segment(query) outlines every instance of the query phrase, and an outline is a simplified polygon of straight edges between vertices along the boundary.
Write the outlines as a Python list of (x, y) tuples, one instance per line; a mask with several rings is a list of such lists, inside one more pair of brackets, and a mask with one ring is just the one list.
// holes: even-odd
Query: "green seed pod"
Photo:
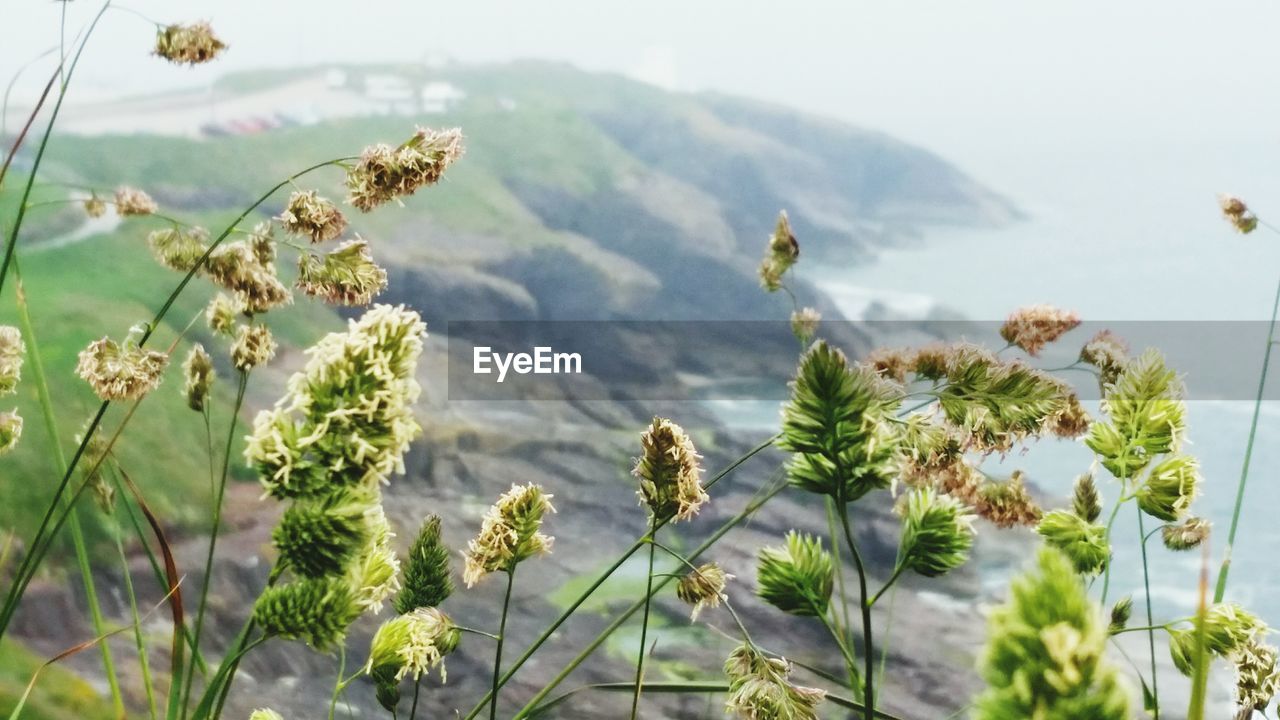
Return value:
[(404, 572), (401, 590), (394, 600), (394, 607), (398, 613), (405, 614), (417, 608), (440, 606), (453, 592), (450, 561), (452, 554), (441, 538), (441, 518), (432, 514), (424, 522), (410, 549)]
[(818, 538), (793, 531), (787, 534), (785, 546), (764, 548), (758, 554), (758, 596), (785, 613), (800, 616), (824, 617), (829, 606), (834, 582), (834, 567), (831, 555), (824, 550)]
[(1079, 476), (1075, 482), (1073, 492), (1073, 510), (1075, 514), (1090, 523), (1097, 521), (1103, 509), (1101, 497), (1092, 473), (1086, 473)]
[(1056, 510), (1044, 515), (1036, 531), (1045, 538), (1047, 544), (1065, 553), (1071, 560), (1077, 572), (1088, 575), (1097, 574), (1105, 568), (1110, 558), (1110, 548), (1106, 538), (1105, 527), (1088, 522), (1071, 512), (1064, 510)]
[(341, 642), (349, 625), (361, 614), (363, 609), (357, 601), (350, 586), (344, 579), (331, 577), (320, 579), (307, 578), (290, 583), (267, 588), (255, 603), (254, 618), (268, 636), (305, 640), (319, 650), (325, 650)]
[(1052, 548), (1043, 548), (1034, 571), (1013, 581), (1009, 602), (992, 611), (988, 624), (987, 644), (980, 669), (988, 687), (976, 701), (974, 720), (1054, 719), (1129, 720), (1129, 697), (1117, 671), (1104, 657), (1108, 636), (1106, 623), (1098, 606), (1089, 598), (1082, 579), (1072, 571), (1073, 561)]
[(1114, 635), (1120, 633), (1126, 628), (1132, 613), (1132, 597), (1126, 596), (1115, 603), (1111, 610), (1110, 617), (1109, 634)]
[(903, 512), (903, 527), (900, 556), (902, 565), (924, 576), (933, 577), (941, 575), (963, 564), (967, 559), (974, 538), (973, 516), (961, 502), (954, 498), (927, 487), (914, 490), (907, 496)]
[(1148, 514), (1165, 521), (1177, 521), (1185, 515), (1197, 495), (1199, 478), (1198, 463), (1195, 458), (1185, 455), (1175, 455), (1164, 460), (1153, 468), (1147, 480), (1137, 492), (1137, 501), (1142, 510)]
[(352, 559), (362, 548), (368, 536), (370, 517), (378, 503), (377, 492), (365, 487), (342, 489), (324, 498), (299, 500), (290, 506), (273, 532), (273, 541), (280, 554), (280, 562), (304, 577), (318, 577), (342, 573)]

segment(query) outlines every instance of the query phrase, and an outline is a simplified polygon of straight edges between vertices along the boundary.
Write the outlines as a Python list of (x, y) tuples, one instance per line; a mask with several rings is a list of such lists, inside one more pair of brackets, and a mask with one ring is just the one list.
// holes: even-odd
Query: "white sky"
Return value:
[[(993, 130), (1102, 134), (1139, 126), (1150, 139), (1196, 142), (1212, 132), (1272, 133), (1271, 124), (1258, 122), (1278, 110), (1273, 76), (1280, 67), (1280, 4), (1263, 1), (1184, 0), (1027, 2), (1019, 0), (924, 0), (912, 2), (765, 2), (758, 0), (651, 0), (643, 3), (582, 0), (464, 0), (448, 3), (419, 0), (372, 0), (328, 2), (285, 0), (127, 0), (127, 6), (163, 22), (207, 18), (233, 47), (220, 64), (191, 70), (166, 66), (147, 57), (152, 31), (144, 21), (123, 12), (110, 13), (88, 54), (79, 92), (119, 92), (204, 82), (225, 70), (334, 61), (416, 60), (435, 52), (469, 62), (531, 57), (567, 60), (586, 68), (627, 72), (683, 89), (715, 89), (770, 99), (890, 131), (931, 146), (952, 146), (955, 132), (991, 136)], [(60, 3), (44, 0), (0, 0), (0, 77), (56, 42)], [(77, 0), (69, 5), (75, 28), (101, 4), (95, 0)]]

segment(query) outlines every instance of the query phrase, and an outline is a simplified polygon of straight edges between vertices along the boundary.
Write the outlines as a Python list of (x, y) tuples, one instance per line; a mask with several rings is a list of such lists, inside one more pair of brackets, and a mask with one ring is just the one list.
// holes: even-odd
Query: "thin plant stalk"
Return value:
[(871, 615), (871, 602), (868, 597), (868, 591), (866, 570), (851, 529), (847, 504), (842, 502), (843, 498), (838, 498), (839, 513), (847, 544), (854, 561), (859, 579), (860, 602), (863, 630), (864, 679), (865, 687), (863, 695), (865, 703), (865, 720), (872, 720), (876, 706), (874, 690), (874, 648)]
[(514, 583), (515, 567), (513, 566), (507, 570), (507, 581), (496, 644), (494, 665), (493, 669), (490, 705), (490, 720), (496, 720), (499, 701), (499, 680), (501, 672), (501, 666), (506, 629), (511, 597)]
[[(121, 536), (123, 529), (117, 517), (115, 521), (114, 539), (120, 560), (126, 595), (129, 603), (140, 672), (147, 700), (149, 714), (152, 720), (158, 720), (158, 710), (145, 640), (142, 631), (136, 596), (132, 580), (131, 572)], [(121, 490), (121, 502), (127, 502)]]
[[(572, 616), (592, 595), (605, 582), (637, 551), (651, 538), (647, 534), (637, 540), (608, 568), (599, 575), (561, 614), (557, 619), (548, 626), (530, 646), (505, 672), (498, 684), (499, 689), (505, 685), (545, 642), (551, 638), (558, 628)], [(768, 448), (779, 439), (780, 435), (775, 434), (729, 464), (706, 483), (705, 488), (709, 489), (751, 458)], [(471, 710), (463, 720), (472, 720), (479, 715), (492, 697), (487, 693)]]
[[(584, 661), (631, 617), (643, 607), (643, 600), (637, 600), (607, 626), (567, 665), (513, 716), (513, 720), (525, 718)], [(750, 517), (770, 500), (788, 487), (787, 483), (777, 483), (756, 497), (738, 514), (724, 523), (709, 537), (689, 554), (688, 559), (691, 563), (713, 546), (731, 530)], [(660, 592), (673, 578), (664, 576), (651, 590), (651, 595)]]
[(409, 720), (416, 720), (416, 714), (418, 706), (420, 690), (421, 689), (420, 680), (420, 676), (414, 680), (414, 690), (410, 713)]
[(1210, 659), (1207, 647), (1206, 633), (1208, 605), (1206, 601), (1209, 578), (1209, 557), (1207, 543), (1203, 550), (1195, 627), (1196, 638), (1190, 698), (1187, 714), (1187, 720), (1205, 720), (1205, 710)]
[(651, 607), (657, 525), (656, 518), (651, 523), (649, 535), (650, 538), (646, 579), (646, 587), (639, 648), (636, 664), (635, 683), (630, 714), (631, 720), (635, 720), (637, 716), (640, 697), (642, 689), (644, 666), (647, 653), (647, 634)]
[[(19, 203), (14, 222), (7, 240), (3, 259), (0, 263), (0, 290), (2, 290), (12, 262), (17, 241), (23, 222), (30, 196), (56, 122), (66, 96), (68, 85), (82, 55), (98, 23), (111, 5), (111, 0), (107, 0), (92, 20), (64, 76), (46, 128), (39, 145)], [(65, 65), (65, 56), (59, 66), (59, 72)]]
[[(247, 208), (219, 234), (171, 293), (148, 325), (138, 342), (139, 347), (144, 346), (148, 341), (197, 272), (202, 268), (210, 255), (254, 210), (278, 191), (300, 177), (319, 169), (355, 159), (349, 156), (315, 164), (296, 173), (272, 187)], [(33, 549), (40, 546), (62, 496), (69, 484), (73, 472), (84, 452), (88, 439), (97, 429), (110, 406), (112, 401), (103, 401), (86, 427), (85, 438), (74, 453), (35, 535), (29, 545)], [(0, 610), (0, 639), (4, 635), (20, 600), (29, 582), (32, 571), (30, 564), (40, 559), (29, 553), (20, 567), (18, 578), (11, 587)]]
[[(239, 413), (244, 400), (248, 379), (248, 373), (244, 371), (239, 372), (236, 397), (232, 407), (222, 465), (221, 476), (213, 498), (210, 537), (206, 555), (200, 596), (193, 634), (193, 642), (198, 647), (201, 638), (213, 568), (213, 564), (222, 515), (222, 511)], [(182, 694), (182, 716), (186, 717), (187, 701), (189, 697), (195, 668), (195, 660), (193, 656)]]
[[(1149, 569), (1146, 544), (1147, 536), (1145, 532), (1143, 514), (1141, 508), (1134, 506), (1137, 512), (1140, 543), (1143, 567), (1144, 593), (1148, 627), (1154, 625), (1149, 575)], [(1159, 706), (1158, 676), (1156, 659), (1155, 638), (1155, 629), (1149, 628), (1147, 632), (1149, 643), (1153, 707), (1152, 706), (1153, 720), (1159, 720), (1160, 715)]]
[[(48, 439), (53, 450), (53, 456), (58, 468), (65, 471), (68, 467), (62, 445), (38, 342), (35, 335), (19, 267), (15, 262), (16, 299), (20, 324), (28, 345), (30, 364)], [(69, 514), (69, 529), (95, 635), (102, 636), (106, 634), (104, 619), (97, 593), (78, 511), (72, 502), (63, 502)], [(105, 673), (111, 695), (113, 710), (122, 717), (125, 710), (118, 678), (109, 644), (104, 640), (99, 646)]]
[(1254, 445), (1272, 352), (1276, 339), (1277, 320), (1280, 315), (1280, 282), (1278, 282), (1258, 384), (1246, 447), (1231, 520), (1228, 531), (1223, 560), (1218, 574), (1213, 598), (1215, 603), (1222, 602), (1226, 589), (1231, 563), (1233, 549), (1243, 505)]
[(817, 617), (836, 643), (846, 667), (850, 689), (856, 695), (861, 694), (863, 684), (860, 678), (857, 660), (849, 647), (849, 641), (837, 628), (833, 621), (825, 615)]
[(344, 642), (340, 647), (339, 652), (339, 664), (337, 674), (331, 696), (331, 700), (328, 711), (328, 720), (333, 720), (335, 715), (336, 706), (340, 695), (346, 684), (344, 680), (346, 664), (346, 646)]
[(841, 614), (835, 617), (836, 626), (840, 629), (842, 636), (849, 638), (848, 631), (851, 625), (848, 604), (848, 598), (844, 570), (844, 565), (839, 548), (839, 532), (834, 499), (829, 497), (825, 501), (829, 538), (836, 575), (838, 597), (840, 601)]
[[(1108, 548), (1110, 548), (1110, 540), (1112, 528), (1117, 518), (1120, 507), (1127, 499), (1127, 483), (1122, 482), (1122, 490), (1120, 495), (1113, 506), (1107, 522), (1104, 537), (1107, 542)], [(1112, 564), (1109, 559), (1104, 570), (1103, 579), (1103, 585), (1100, 603), (1106, 605), (1109, 590)]]

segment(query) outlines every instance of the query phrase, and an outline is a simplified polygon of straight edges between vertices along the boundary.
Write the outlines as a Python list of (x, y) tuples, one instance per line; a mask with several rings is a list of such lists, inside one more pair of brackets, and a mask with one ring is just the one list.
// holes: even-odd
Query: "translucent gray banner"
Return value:
[[(758, 321), (460, 321), (446, 323), (449, 401), (643, 401), (784, 400), (802, 347), (788, 322)], [(815, 335), (844, 350), (853, 360), (863, 359), (876, 348), (919, 347), (933, 343), (972, 342), (1000, 352), (1000, 357), (1046, 369), (1075, 386), (1083, 399), (1098, 399), (1099, 389), (1094, 375), (1075, 363), (1085, 342), (1105, 328), (1126, 341), (1134, 356), (1149, 348), (1159, 349), (1185, 380), (1188, 400), (1253, 400), (1258, 390), (1258, 380), (1269, 332), (1268, 323), (1248, 321), (1086, 322), (1031, 358), (1016, 348), (1007, 348), (999, 332), (1001, 322), (937, 321), (823, 321)], [(1280, 379), (1265, 392), (1266, 399), (1280, 399)]]

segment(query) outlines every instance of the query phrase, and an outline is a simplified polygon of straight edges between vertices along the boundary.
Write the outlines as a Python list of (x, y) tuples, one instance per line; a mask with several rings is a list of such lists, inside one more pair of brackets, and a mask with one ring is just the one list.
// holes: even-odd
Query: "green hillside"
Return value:
[[(414, 304), (434, 327), (454, 319), (784, 318), (787, 308), (758, 289), (754, 270), (777, 209), (787, 207), (811, 263), (850, 264), (933, 223), (999, 224), (1016, 217), (1016, 210), (942, 160), (892, 138), (750, 102), (715, 96), (672, 94), (615, 76), (593, 75), (550, 63), (525, 63), (492, 67), (345, 68), (350, 85), (373, 71), (451, 82), (467, 96), (448, 112), (421, 117), (381, 116), (335, 119), (265, 132), (198, 139), (167, 136), (60, 136), (50, 145), (47, 178), (107, 190), (122, 183), (150, 191), (166, 214), (220, 229), (265, 189), (289, 174), (322, 159), (354, 155), (371, 142), (400, 142), (418, 125), (463, 127), (468, 151), (439, 187), (365, 217), (352, 211), (352, 229), (368, 239), (393, 280), (382, 300)], [(72, 374), (77, 351), (104, 333), (118, 338), (151, 316), (180, 276), (153, 263), (144, 236), (164, 222), (155, 218), (128, 220), (110, 232), (68, 244), (57, 241), (76, 226), (73, 208), (50, 206), (35, 209), (21, 240), (19, 256), (65, 445), (96, 406), (89, 389)], [(203, 421), (183, 404), (176, 361), (160, 391), (146, 399), (120, 449), (121, 460), (165, 518), (180, 526), (203, 516), (208, 480)], [(57, 480), (30, 381), (16, 401), (28, 424), (20, 449), (7, 459), (0, 525), (28, 536)], [(293, 306), (271, 313), (272, 329), (287, 348), (302, 348), (341, 322), (335, 310), (300, 298)], [(221, 98), (268, 89), (322, 71), (306, 69), (229, 76), (216, 89)], [(167, 346), (212, 296), (212, 285), (198, 280), (176, 305), (155, 345)], [(254, 382), (251, 404), (262, 406), (280, 393), (281, 378), (269, 369)], [(341, 172), (328, 168), (299, 183), (340, 198)], [(186, 336), (216, 347), (222, 378), (231, 376), (224, 348), (198, 320)], [(0, 206), (9, 218), (20, 185), (15, 175), (0, 192)], [(283, 193), (243, 226), (279, 212)]]

